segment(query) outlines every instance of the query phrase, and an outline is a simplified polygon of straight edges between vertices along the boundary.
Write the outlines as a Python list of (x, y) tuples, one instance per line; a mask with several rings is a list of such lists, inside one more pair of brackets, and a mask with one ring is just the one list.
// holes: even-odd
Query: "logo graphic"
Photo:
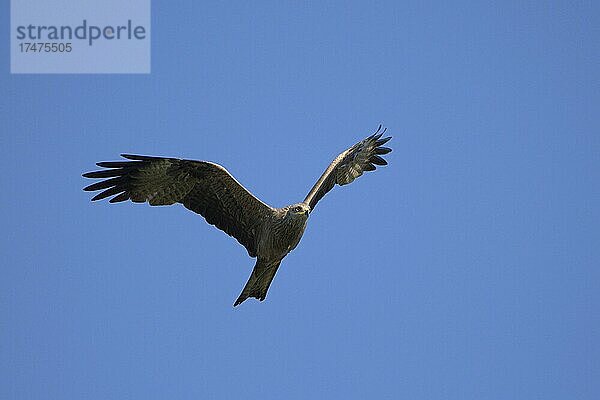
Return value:
[(126, 2), (114, 0), (95, 1), (83, 0), (11, 0), (11, 73), (150, 73), (150, 0), (130, 0)]

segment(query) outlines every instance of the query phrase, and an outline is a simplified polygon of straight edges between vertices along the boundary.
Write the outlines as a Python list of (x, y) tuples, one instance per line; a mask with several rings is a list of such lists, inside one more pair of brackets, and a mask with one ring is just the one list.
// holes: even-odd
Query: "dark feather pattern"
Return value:
[(88, 186), (83, 189), (85, 191), (95, 191), (118, 185), (124, 181), (124, 179), (121, 175), (117, 177), (98, 182), (94, 184), (92, 184)]
[(109, 200), (109, 203), (113, 203), (122, 202), (128, 200), (130, 196), (128, 192), (124, 192), (114, 197)]
[(372, 155), (370, 159), (371, 163), (382, 166), (385, 165), (387, 165), (387, 161), (384, 160), (384, 159), (377, 155)]
[(379, 147), (375, 148), (375, 154), (384, 155), (392, 151), (392, 149), (391, 148), (383, 147)]
[(136, 202), (147, 202), (152, 206), (180, 203), (189, 209), (205, 217), (208, 222), (234, 237), (244, 246), (252, 257), (256, 257), (256, 231), (259, 224), (272, 212), (271, 208), (256, 198), (232, 177), (222, 166), (208, 162), (136, 155), (122, 154), (123, 157), (133, 161), (113, 162), (100, 162), (96, 165), (110, 169), (85, 173), (83, 176), (89, 178), (110, 178), (84, 187), (86, 191), (104, 190), (91, 199), (95, 201), (114, 196), (109, 203), (114, 203), (129, 200)]
[(104, 170), (91, 172), (83, 174), (84, 177), (89, 178), (103, 178), (119, 176), (123, 175), (123, 173), (122, 169), (107, 169), (109, 170)]
[(387, 165), (387, 162), (380, 156), (391, 152), (391, 148), (381, 146), (389, 141), (391, 137), (380, 138), (388, 130), (380, 125), (375, 133), (340, 154), (329, 166), (322, 175), (306, 197), (304, 201), (313, 210), (318, 201), (337, 184), (342, 185), (349, 184), (366, 171), (372, 171), (376, 169), (375, 165)]

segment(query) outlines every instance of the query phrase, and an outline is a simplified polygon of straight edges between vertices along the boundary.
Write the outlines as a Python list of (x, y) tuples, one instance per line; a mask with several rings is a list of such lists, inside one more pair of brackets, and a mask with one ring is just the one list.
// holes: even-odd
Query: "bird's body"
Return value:
[(271, 223), (266, 224), (262, 239), (257, 248), (257, 256), (267, 259), (281, 259), (297, 246), (304, 232), (308, 218), (310, 208), (302, 203), (293, 205), (282, 208), (275, 209)]
[(234, 305), (236, 306), (251, 296), (263, 301), (283, 258), (298, 245), (306, 227), (309, 214), (318, 202), (335, 184), (344, 185), (351, 182), (365, 171), (375, 170), (374, 164), (383, 165), (387, 164), (379, 155), (386, 154), (392, 150), (381, 146), (391, 138), (382, 138), (381, 125), (377, 132), (339, 155), (329, 166), (302, 202), (279, 208), (270, 207), (251, 194), (222, 166), (209, 162), (123, 154), (122, 157), (132, 161), (114, 162), (101, 162), (96, 164), (107, 169), (83, 174), (89, 178), (110, 178), (85, 187), (86, 191), (104, 190), (91, 200), (97, 200), (111, 196), (111, 203), (129, 200), (136, 202), (147, 202), (151, 205), (168, 205), (180, 202), (187, 208), (205, 217), (206, 221), (237, 239), (247, 249), (249, 256), (257, 258), (252, 274)]

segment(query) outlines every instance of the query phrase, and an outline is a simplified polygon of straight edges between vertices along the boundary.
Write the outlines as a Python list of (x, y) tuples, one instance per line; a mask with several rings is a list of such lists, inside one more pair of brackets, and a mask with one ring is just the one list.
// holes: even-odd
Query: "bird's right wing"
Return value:
[(82, 174), (87, 178), (109, 178), (83, 188), (87, 191), (104, 190), (92, 198), (92, 202), (111, 196), (110, 203), (120, 202), (128, 200), (141, 203), (146, 202), (153, 206), (181, 203), (187, 208), (201, 215), (211, 224), (237, 239), (247, 250), (251, 257), (255, 257), (257, 249), (257, 234), (260, 225), (272, 215), (273, 209), (250, 193), (223, 167), (210, 162), (123, 154), (122, 157), (132, 161), (108, 162), (100, 162), (96, 165), (107, 169)]
[(352, 182), (366, 171), (372, 171), (376, 169), (375, 165), (386, 165), (387, 163), (381, 156), (393, 151), (388, 147), (381, 147), (392, 138), (390, 137), (380, 138), (387, 130), (380, 125), (375, 133), (338, 155), (321, 176), (304, 200), (304, 203), (309, 205), (312, 211), (320, 199), (336, 185), (345, 185)]

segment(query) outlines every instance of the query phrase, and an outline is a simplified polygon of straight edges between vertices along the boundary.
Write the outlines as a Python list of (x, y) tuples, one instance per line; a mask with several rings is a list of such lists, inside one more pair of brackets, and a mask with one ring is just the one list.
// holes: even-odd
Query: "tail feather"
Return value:
[(240, 304), (250, 297), (254, 297), (260, 301), (264, 300), (270, 285), (277, 271), (281, 261), (273, 263), (267, 263), (259, 259), (256, 263), (251, 275), (240, 295), (234, 304), (234, 307)]

